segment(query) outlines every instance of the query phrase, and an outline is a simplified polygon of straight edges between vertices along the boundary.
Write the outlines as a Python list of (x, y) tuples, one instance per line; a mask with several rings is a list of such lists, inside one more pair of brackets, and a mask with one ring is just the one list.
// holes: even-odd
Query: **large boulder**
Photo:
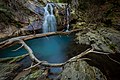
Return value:
[(17, 72), (17, 70), (20, 66), (21, 65), (15, 64), (10, 64), (4, 63), (0, 63), (0, 80), (13, 80), (14, 78), (17, 74), (16, 70)]
[(71, 62), (65, 65), (64, 68), (64, 69), (60, 75), (60, 77), (61, 79), (59, 80), (107, 80), (105, 76), (103, 74), (98, 68), (91, 66), (88, 64), (86, 64), (88, 63), (82, 60), (78, 60), (77, 62)]
[(84, 44), (89, 45), (95, 49), (100, 51), (112, 53), (117, 53), (115, 52), (120, 53), (120, 36), (119, 31), (116, 30), (112, 28), (103, 27), (99, 27), (95, 30), (91, 29), (93, 28), (89, 29), (87, 29), (89, 28), (85, 29), (82, 31), (76, 34), (77, 36), (77, 38), (76, 38), (79, 44)]

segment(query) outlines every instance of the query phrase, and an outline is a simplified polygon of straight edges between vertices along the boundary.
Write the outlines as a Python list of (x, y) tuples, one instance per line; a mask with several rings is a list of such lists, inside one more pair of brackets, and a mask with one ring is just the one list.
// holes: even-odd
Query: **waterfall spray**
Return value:
[(52, 5), (54, 4), (50, 3), (46, 3), (48, 4), (44, 7), (45, 13), (44, 11), (44, 16), (43, 29), (42, 27), (43, 33), (51, 32), (55, 32), (57, 30), (56, 25), (56, 19), (53, 13), (53, 6)]

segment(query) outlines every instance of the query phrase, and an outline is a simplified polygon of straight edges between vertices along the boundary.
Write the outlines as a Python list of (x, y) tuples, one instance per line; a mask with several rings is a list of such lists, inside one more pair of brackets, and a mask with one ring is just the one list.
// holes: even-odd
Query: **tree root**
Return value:
[[(28, 52), (29, 55), (31, 60), (34, 62), (38, 63), (30, 67), (31, 68), (35, 67), (35, 66), (39, 65), (47, 67), (61, 67), (70, 62), (73, 61), (77, 60), (86, 55), (90, 53), (98, 53), (102, 54), (102, 52), (95, 51), (92, 49), (88, 49), (80, 54), (74, 57), (63, 63), (54, 64), (50, 63), (49, 63), (46, 61), (41, 61), (37, 59), (33, 53), (32, 49), (22, 40), (19, 40), (19, 41), (24, 47)], [(27, 69), (25, 70), (29, 70), (28, 69), (30, 68)], [(104, 52), (103, 54), (105, 54)], [(107, 52), (106, 54), (108, 54)]]
[[(0, 48), (1, 48), (7, 45), (11, 45), (9, 44), (16, 42), (22, 44), (22, 46), (15, 50), (15, 51), (23, 47), (28, 51), (28, 54), (33, 63), (35, 62), (37, 64), (33, 65), (32, 65), (28, 68), (23, 70), (28, 70), (39, 65), (47, 67), (62, 67), (66, 64), (70, 62), (73, 62), (79, 60), (77, 59), (82, 59), (82, 57), (90, 53), (102, 54), (107, 55), (111, 53), (108, 53), (96, 51), (92, 48), (93, 49), (88, 49), (80, 54), (76, 56), (75, 56), (63, 63), (53, 64), (54, 63), (49, 63), (46, 61), (41, 61), (37, 59), (33, 53), (32, 49), (22, 40), (26, 40), (35, 38), (40, 37), (44, 37), (53, 35), (66, 34), (64, 35), (69, 34), (76, 31), (81, 31), (77, 29), (78, 30), (74, 30), (69, 32), (53, 32), (42, 34), (37, 34), (33, 36), (33, 35), (24, 36), (13, 38), (10, 39), (0, 43), (0, 45), (4, 45), (1, 47)], [(111, 60), (116, 62), (116, 61), (112, 59), (108, 56)], [(86, 58), (89, 60), (91, 59)]]
[(22, 48), (24, 45), (22, 44), (21, 46), (14, 50), (11, 51), (16, 51)]
[[(68, 32), (64, 32), (60, 31), (56, 32), (52, 32), (40, 34), (32, 35), (21, 36), (9, 39), (2, 42), (0, 42), (0, 49), (1, 49), (7, 46), (8, 48), (8, 44), (10, 46), (14, 45), (15, 40), (17, 39), (18, 41), (18, 39), (21, 40), (28, 40), (36, 38), (47, 37), (55, 35), (68, 35), (72, 33), (78, 32), (79, 31), (83, 31), (80, 29), (75, 29), (73, 30), (72, 30)], [(17, 43), (19, 42), (17, 41), (16, 41)]]

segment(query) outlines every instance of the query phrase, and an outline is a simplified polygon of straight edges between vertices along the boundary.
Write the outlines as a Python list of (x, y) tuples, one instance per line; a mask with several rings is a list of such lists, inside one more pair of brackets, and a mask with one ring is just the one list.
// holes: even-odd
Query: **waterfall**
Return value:
[(67, 13), (66, 11), (67, 15), (67, 28), (66, 32), (70, 31), (69, 30), (69, 15), (70, 17), (69, 7), (67, 7)]
[(64, 25), (66, 33), (67, 31), (68, 33), (69, 29), (70, 24), (69, 26), (70, 18), (70, 7), (68, 3), (65, 7), (65, 16), (64, 17), (65, 21)]
[(44, 13), (44, 17), (43, 28), (42, 26), (43, 33), (51, 32), (55, 32), (57, 30), (56, 25), (56, 19), (53, 13), (53, 6), (52, 5), (54, 4), (50, 3), (46, 3), (48, 4), (44, 7), (45, 12)]

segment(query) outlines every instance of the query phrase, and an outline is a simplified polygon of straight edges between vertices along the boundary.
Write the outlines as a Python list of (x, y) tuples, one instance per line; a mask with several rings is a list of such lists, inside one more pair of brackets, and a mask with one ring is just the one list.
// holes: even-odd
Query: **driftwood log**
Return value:
[[(28, 52), (30, 59), (34, 62), (36, 62), (36, 64), (31, 66), (32, 67), (30, 67), (24, 70), (26, 70), (30, 69), (38, 65), (44, 66), (47, 67), (61, 67), (70, 62), (75, 62), (79, 59), (82, 59), (81, 57), (82, 57), (90, 53), (104, 54), (107, 55), (110, 53), (98, 52), (99, 51), (94, 51), (94, 49), (88, 49), (80, 54), (74, 57), (73, 57), (67, 61), (63, 63), (53, 64), (54, 63), (49, 63), (46, 61), (41, 61), (36, 58), (33, 51), (32, 50), (23, 40), (19, 40), (18, 39), (19, 43), (21, 43)], [(87, 58), (82, 58), (85, 59)]]
[(81, 58), (84, 56), (90, 53), (104, 54), (107, 55), (111, 53), (108, 53), (96, 51), (92, 48), (93, 49), (88, 49), (85, 51), (76, 56), (73, 57), (67, 61), (63, 63), (53, 64), (54, 63), (49, 63), (46, 61), (41, 61), (35, 57), (37, 56), (34, 55), (34, 53), (30, 47), (23, 41), (26, 40), (27, 40), (35, 38), (46, 37), (54, 35), (67, 35), (72, 33), (75, 32), (82, 31), (79, 29), (75, 29), (77, 30), (72, 30), (68, 32), (52, 32), (41, 34), (32, 35), (24, 36), (17, 37), (9, 39), (0, 43), (0, 48), (2, 48), (6, 46), (13, 44), (11, 43), (16, 43), (16, 42), (20, 44), (22, 44), (22, 46), (17, 49), (15, 50), (17, 50), (23, 47), (28, 51), (28, 54), (31, 60), (36, 63), (36, 64), (29, 67), (30, 68), (24, 69), (26, 70), (30, 69), (38, 65), (44, 66), (47, 67), (61, 67), (70, 62), (73, 61), (73, 62), (78, 60), (79, 59), (84, 59), (86, 58)]
[(72, 30), (67, 32), (58, 31), (60, 32), (52, 32), (40, 34), (32, 35), (21, 36), (13, 38), (11, 38), (2, 42), (0, 42), (0, 49), (1, 49), (7, 46), (7, 47), (16, 43), (18, 43), (18, 41), (16, 40), (20, 39), (18, 40), (23, 40), (23, 41), (32, 39), (37, 38), (47, 37), (55, 35), (68, 35), (72, 33), (78, 32), (79, 31), (83, 31), (80, 29), (74, 29), (76, 30)]
[[(50, 63), (49, 63), (46, 61), (41, 61), (36, 58), (33, 51), (32, 50), (23, 40), (17, 39), (13, 41), (18, 41), (21, 45), (22, 43), (22, 45), (28, 52), (28, 54), (30, 58), (33, 62), (36, 62), (36, 64), (32, 66), (29, 68), (27, 68), (29, 69), (38, 65), (44, 66), (47, 67), (61, 67), (68, 63), (72, 61), (75, 61), (79, 59), (85, 55), (89, 54), (90, 53), (95, 53), (102, 54), (106, 54), (106, 55), (110, 53), (106, 53), (95, 51), (93, 50), (95, 49), (89, 49), (78, 55), (74, 57), (63, 63), (54, 64)], [(26, 69), (26, 70), (27, 70), (27, 69)]]

